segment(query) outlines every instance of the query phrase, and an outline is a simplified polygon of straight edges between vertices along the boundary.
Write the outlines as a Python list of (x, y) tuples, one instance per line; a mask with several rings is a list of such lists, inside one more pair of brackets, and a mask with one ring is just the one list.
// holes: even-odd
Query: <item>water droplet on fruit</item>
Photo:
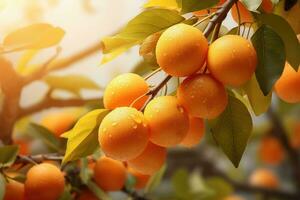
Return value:
[(108, 129), (104, 128), (101, 130), (105, 133), (107, 130)]
[(183, 107), (179, 106), (177, 106), (177, 108), (180, 113), (184, 113), (184, 111)]
[(136, 123), (140, 124), (142, 121), (140, 117), (135, 117), (134, 120)]
[(137, 129), (138, 125), (137, 127), (137, 124), (134, 124), (133, 129)]
[(112, 124), (113, 128), (114, 127), (119, 123), (115, 122), (113, 123)]

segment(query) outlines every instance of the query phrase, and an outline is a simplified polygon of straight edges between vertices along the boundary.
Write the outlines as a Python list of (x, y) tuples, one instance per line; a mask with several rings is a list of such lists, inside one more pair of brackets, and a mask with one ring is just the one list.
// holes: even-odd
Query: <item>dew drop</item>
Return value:
[(183, 107), (179, 106), (177, 106), (177, 108), (180, 113), (184, 113), (184, 111)]
[(140, 117), (135, 117), (134, 120), (136, 123), (140, 124), (142, 121)]
[(105, 133), (107, 130), (108, 129), (104, 128), (101, 130)]
[(137, 129), (138, 125), (137, 127), (137, 124), (134, 124), (133, 127), (133, 129)]
[(113, 128), (114, 127), (119, 123), (115, 122), (113, 123), (112, 124)]

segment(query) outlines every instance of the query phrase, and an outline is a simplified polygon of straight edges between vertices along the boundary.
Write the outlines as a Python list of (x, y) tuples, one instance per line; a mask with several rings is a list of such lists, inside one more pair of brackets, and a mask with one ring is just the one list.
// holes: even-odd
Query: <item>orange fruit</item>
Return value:
[(166, 147), (174, 146), (178, 144), (183, 140), (186, 135), (188, 131), (189, 125), (188, 116), (186, 112), (182, 106), (178, 102), (177, 98), (172, 96), (162, 96), (155, 98), (149, 102), (145, 109), (144, 114), (149, 126), (150, 130), (150, 141), (155, 144)]
[(5, 191), (3, 200), (24, 200), (24, 184), (11, 179), (8, 180), (10, 181), (6, 183), (5, 187)]
[(65, 182), (63, 173), (61, 172), (59, 168), (51, 164), (47, 163), (43, 163), (33, 166), (27, 173), (27, 178), (25, 184), (25, 196), (26, 200), (54, 200), (58, 199), (63, 192), (64, 192), (64, 188)]
[(137, 189), (141, 189), (145, 188), (150, 177), (150, 175), (148, 175), (142, 174), (135, 170), (131, 168), (129, 168), (128, 171), (128, 173), (132, 175), (135, 179), (136, 183), (135, 181), (134, 187)]
[(271, 171), (267, 169), (256, 169), (251, 175), (249, 180), (251, 185), (259, 187), (264, 187), (272, 189), (278, 188), (279, 184), (279, 181), (277, 176)]
[[(240, 22), (242, 23), (249, 22), (253, 22), (253, 17), (251, 13), (244, 5), (244, 4), (239, 1), (237, 3), (240, 14)], [(238, 11), (236, 6), (234, 5), (231, 9), (231, 14), (234, 21), (238, 23), (239, 22)]]
[(58, 137), (63, 133), (67, 131), (72, 128), (72, 127), (76, 121), (76, 117), (73, 114), (64, 112), (58, 112), (56, 113), (51, 113), (44, 117), (41, 122), (42, 125), (51, 131)]
[(19, 154), (22, 155), (28, 155), (29, 153), (29, 151), (28, 142), (24, 140), (19, 139), (15, 139), (14, 141), (13, 139), (13, 143), (19, 146)]
[(166, 157), (167, 151), (166, 153), (166, 148), (156, 145), (150, 142), (149, 142), (146, 148), (143, 152), (143, 153), (134, 159), (128, 161), (127, 163), (129, 167), (135, 170), (140, 173), (148, 175), (151, 175), (158, 171), (163, 165), (165, 163)]
[(177, 92), (177, 96), (179, 101), (184, 107), (188, 112), (191, 116), (200, 118), (211, 119), (215, 118), (223, 112), (227, 106), (228, 100), (227, 94), (223, 85), (209, 74), (198, 74), (193, 76), (189, 77), (182, 82), (178, 88)]
[(94, 168), (94, 177), (95, 181), (100, 188), (106, 191), (116, 191), (122, 189), (125, 183), (126, 179), (126, 169), (122, 162), (106, 157), (100, 157), (102, 158), (98, 159)]
[(169, 28), (164, 32), (162, 34), (158, 41), (156, 48), (156, 54), (157, 62), (162, 69), (168, 74), (174, 76), (181, 77), (190, 75), (196, 72), (201, 69), (205, 62), (208, 48), (208, 43), (202, 32), (198, 29), (192, 26), (184, 24), (178, 24)]
[(281, 163), (284, 158), (284, 152), (283, 148), (281, 144), (278, 140), (277, 138), (269, 136), (265, 137), (264, 137), (261, 142), (259, 148), (259, 153), (258, 151), (261, 160), (266, 163), (275, 165)]
[(148, 142), (149, 138), (149, 130), (145, 118), (142, 113), (134, 108), (128, 107), (121, 107), (115, 109), (105, 116), (99, 128), (99, 142), (102, 150), (107, 156), (117, 160), (125, 161), (136, 157), (143, 152)]
[(92, 192), (88, 190), (83, 190), (85, 191), (82, 191), (78, 199), (79, 200), (99, 200)]
[(263, 11), (267, 13), (271, 13), (273, 10), (273, 4), (271, 0), (262, 0), (262, 4), (261, 4)]
[(286, 62), (283, 73), (282, 74), (280, 78), (276, 81), (274, 89), (279, 98), (286, 102), (291, 103), (299, 103), (300, 101), (300, 70), (296, 71)]
[[(103, 100), (105, 108), (110, 109), (114, 109), (118, 107), (128, 107), (133, 103), (135, 104), (131, 105), (137, 109), (140, 109), (144, 104), (146, 101), (148, 97), (147, 96), (141, 97), (144, 95), (148, 92), (149, 88), (145, 80), (140, 76), (136, 74), (132, 73), (126, 73), (118, 76), (113, 79), (107, 86), (104, 93)], [(137, 100), (136, 102), (134, 101)]]
[(189, 129), (187, 134), (183, 140), (180, 144), (183, 146), (188, 147), (192, 147), (198, 144), (203, 136), (205, 130), (204, 129), (204, 123), (203, 119), (199, 118), (191, 117), (189, 117)]
[(226, 35), (219, 38), (212, 43), (209, 48), (207, 60), (208, 68), (212, 75), (223, 84), (238, 87), (250, 80), (252, 76), (255, 71), (257, 63), (257, 57), (255, 49), (250, 41), (240, 36), (236, 35)]

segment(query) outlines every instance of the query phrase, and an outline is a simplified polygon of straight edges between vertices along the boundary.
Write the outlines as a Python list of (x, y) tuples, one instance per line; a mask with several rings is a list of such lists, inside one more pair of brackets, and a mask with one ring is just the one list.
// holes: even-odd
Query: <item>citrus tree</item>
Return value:
[[(53, 200), (78, 199), (83, 200), (108, 199), (196, 199), (214, 200), (219, 199), (235, 200), (248, 198), (267, 199), (300, 199), (300, 162), (299, 158), (300, 136), (299, 114), (300, 92), (300, 46), (297, 37), (299, 31), (299, 1), (253, 0), (150, 0), (145, 3), (143, 11), (133, 18), (115, 35), (103, 38), (99, 43), (72, 56), (61, 59), (57, 58), (61, 50), (59, 44), (65, 33), (62, 28), (43, 23), (34, 24), (14, 31), (5, 36), (1, 45), (0, 72), (0, 138), (2, 142), (0, 149), (0, 200)], [(95, 82), (81, 75), (56, 76), (50, 73), (64, 69), (98, 51), (103, 51), (102, 64), (109, 62), (135, 46), (139, 46), (139, 53), (144, 59), (129, 73), (125, 73), (113, 78), (99, 98), (87, 99), (80, 94), (82, 90), (102, 90)], [(41, 81), (49, 85), (43, 100), (26, 108), (19, 105), (23, 89), (35, 81)], [(28, 143), (13, 137), (15, 131), (30, 132), (30, 140), (41, 140), (44, 148), (31, 155), (28, 151)], [(81, 107), (80, 111), (50, 113), (37, 124), (31, 121), (32, 115), (53, 107)], [(41, 65), (31, 66), (29, 61), (44, 49), (56, 47), (54, 55)], [(22, 51), (22, 55), (16, 67), (6, 58), (7, 54)], [(230, 12), (237, 25), (229, 31), (223, 23)], [(72, 98), (58, 98), (53, 95), (58, 89), (72, 93)], [(259, 167), (263, 162), (264, 168)]]

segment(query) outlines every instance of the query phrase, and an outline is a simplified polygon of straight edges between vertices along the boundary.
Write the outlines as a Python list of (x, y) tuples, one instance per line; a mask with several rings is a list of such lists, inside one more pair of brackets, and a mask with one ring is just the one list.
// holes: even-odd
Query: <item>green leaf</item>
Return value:
[(175, 192), (178, 197), (183, 197), (183, 198), (189, 195), (190, 190), (189, 183), (189, 177), (188, 172), (184, 169), (178, 169), (174, 174), (172, 178), (172, 183)]
[(61, 28), (57, 27), (53, 27), (52, 25), (44, 23), (39, 23), (37, 24), (29, 25), (29, 26), (21, 28), (9, 34), (4, 38), (3, 43), (4, 51), (15, 51), (27, 49), (38, 49), (47, 48), (55, 45), (59, 43), (63, 37), (65, 33)]
[(92, 111), (88, 113), (78, 120), (74, 127), (69, 131), (68, 135), (68, 139), (66, 152), (63, 161), (63, 165), (69, 161), (75, 160), (89, 155), (93, 153), (99, 147), (98, 140), (98, 129), (100, 124), (102, 120), (110, 111), (106, 109), (98, 109)]
[(280, 16), (273, 14), (256, 14), (256, 17), (260, 23), (269, 25), (282, 39), (284, 43), (285, 47), (286, 57), (287, 60), (294, 69), (297, 70), (300, 64), (300, 46), (299, 42), (295, 33), (289, 24), (285, 19)]
[(260, 88), (256, 78), (255, 75), (253, 75), (250, 81), (247, 82), (243, 87), (243, 89), (247, 96), (253, 110), (256, 116), (258, 116), (266, 112), (271, 104), (272, 95), (271, 91), (267, 96), (264, 96), (264, 95)]
[(212, 199), (222, 199), (226, 197), (234, 192), (234, 190), (231, 185), (224, 180), (224, 179), (217, 177), (214, 177), (206, 179), (206, 187), (214, 191), (214, 193), (212, 197)]
[[(155, 33), (163, 30), (171, 26), (181, 22), (185, 20), (177, 11), (174, 11), (165, 9), (161, 9), (157, 8), (158, 9), (149, 9), (144, 11), (135, 17), (117, 34), (115, 36), (107, 37), (102, 40), (103, 44), (103, 53), (112, 55), (113, 58), (122, 53), (131, 47), (140, 43), (147, 37)], [(106, 58), (106, 62), (107, 61), (113, 60)]]
[(256, 77), (258, 81), (260, 87), (264, 95), (268, 95), (277, 79), (278, 79), (283, 71), (285, 63), (286, 58), (285, 51), (284, 52), (285, 47), (283, 42), (279, 35), (275, 31), (274, 32), (270, 26), (262, 25), (254, 34), (251, 39), (253, 45), (257, 52), (258, 64), (256, 70)]
[(0, 168), (7, 167), (11, 166), (13, 164), (17, 157), (19, 150), (19, 149), (18, 145), (8, 145), (0, 147)]
[(252, 131), (252, 120), (248, 110), (244, 104), (239, 100), (235, 97), (229, 95), (228, 104), (224, 112), (216, 119), (210, 121), (211, 130), (213, 137), (217, 144), (221, 147), (223, 151), (231, 161), (235, 167), (238, 167), (240, 161), (246, 147), (249, 138)]
[(102, 200), (111, 200), (111, 198), (101, 189), (93, 182), (91, 180), (87, 185), (89, 189), (93, 192), (95, 196)]
[(76, 95), (80, 95), (80, 91), (83, 89), (95, 90), (99, 90), (100, 88), (94, 81), (84, 76), (80, 75), (69, 75), (59, 76), (53, 75), (49, 75), (44, 78), (44, 81), (48, 84), (50, 88), (54, 89), (58, 89), (68, 91)]
[(63, 193), (59, 198), (58, 200), (73, 200), (73, 198), (69, 188), (66, 187)]
[(220, 0), (200, 0), (202, 1), (196, 0), (177, 0), (177, 3), (181, 9), (181, 13), (183, 13), (183, 14), (195, 11), (201, 10), (212, 7), (212, 6), (216, 5), (219, 1)]
[(145, 189), (145, 193), (149, 193), (153, 191), (156, 187), (158, 187), (161, 181), (166, 170), (166, 165), (164, 165), (160, 170), (153, 175), (151, 177), (147, 184)]
[(258, 9), (262, 2), (262, 0), (241, 0), (241, 1), (249, 11), (256, 11)]
[(133, 190), (137, 180), (136, 179), (133, 175), (129, 173), (128, 175), (127, 173), (127, 178), (125, 184), (125, 188), (130, 191), (131, 190)]
[(6, 184), (6, 183), (5, 179), (1, 173), (0, 174), (0, 200), (3, 200), (5, 192)]
[(79, 161), (82, 161), (80, 162), (81, 164), (80, 177), (83, 183), (86, 184), (90, 181), (91, 176), (90, 171), (88, 165), (88, 160), (87, 158), (83, 158)]
[(233, 28), (226, 33), (226, 35), (238, 35), (238, 27), (235, 27)]
[(44, 127), (38, 124), (32, 123), (30, 123), (28, 127), (28, 132), (32, 134), (36, 137), (40, 138), (49, 148), (57, 152), (61, 150), (60, 147), (60, 143), (58, 139), (55, 135), (55, 134), (51, 132), (51, 131)]

